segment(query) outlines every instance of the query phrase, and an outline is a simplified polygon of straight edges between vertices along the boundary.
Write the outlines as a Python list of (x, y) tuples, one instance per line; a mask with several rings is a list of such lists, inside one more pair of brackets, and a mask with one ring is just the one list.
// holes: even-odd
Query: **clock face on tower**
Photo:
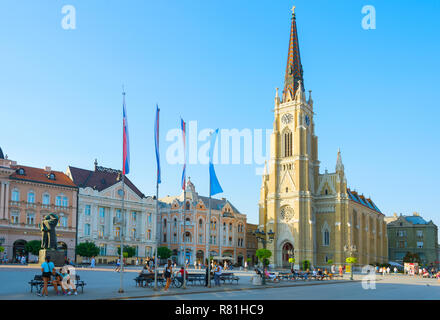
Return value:
[(308, 127), (310, 124), (310, 119), (308, 115), (306, 115), (305, 118), (305, 122)]
[(293, 118), (293, 115), (288, 113), (286, 114), (284, 114), (281, 119), (282, 123), (285, 124), (290, 124), (288, 123), (292, 122)]

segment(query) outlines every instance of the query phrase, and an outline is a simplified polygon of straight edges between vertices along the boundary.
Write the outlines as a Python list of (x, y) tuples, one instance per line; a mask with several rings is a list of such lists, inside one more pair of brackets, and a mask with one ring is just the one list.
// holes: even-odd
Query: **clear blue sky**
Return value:
[[(5, 0), (0, 2), (0, 88), (1, 98), (0, 145), (10, 158), (26, 165), (41, 167), (48, 165), (57, 170), (65, 170), (68, 165), (92, 169), (95, 157), (101, 166), (121, 168), (122, 158), (121, 84), (125, 83), (131, 148), (131, 171), (128, 177), (146, 194), (155, 194), (155, 167), (153, 129), (155, 103), (161, 107), (161, 144), (162, 160), (169, 145), (165, 140), (166, 131), (179, 126), (179, 118), (198, 121), (199, 128), (272, 128), (275, 86), (282, 88), (289, 40), (291, 8), (295, 3), (306, 90), (313, 90), (321, 170), (334, 171), (337, 149), (341, 148), (349, 186), (371, 197), (385, 214), (419, 212), (439, 225), (438, 193), (439, 125), (439, 61), (440, 1), (366, 1), (287, 0), (267, 1), (230, 0), (106, 1), (102, 0), (22, 1)], [(216, 171), (226, 197), (255, 224), (258, 220), (258, 205), (261, 177), (254, 174), (256, 165), (217, 165)], [(163, 160), (160, 196), (178, 194), (180, 190), (181, 165), (168, 165)], [(187, 170), (200, 194), (208, 194), (208, 165), (190, 165)], [(361, 27), (363, 5), (374, 5), (377, 11), (377, 29), (365, 31)], [(66, 3), (76, 6), (76, 30), (63, 30), (61, 9)]]

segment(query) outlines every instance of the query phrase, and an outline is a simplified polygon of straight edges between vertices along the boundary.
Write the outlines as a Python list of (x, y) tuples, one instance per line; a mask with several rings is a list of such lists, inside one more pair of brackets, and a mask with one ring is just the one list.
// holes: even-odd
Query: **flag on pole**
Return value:
[(186, 124), (181, 117), (181, 126), (183, 142), (184, 158), (184, 164), (183, 169), (181, 182), (182, 186), (182, 190), (185, 190), (186, 186)]
[(217, 136), (219, 129), (216, 129), (211, 135), (210, 145), (209, 156), (209, 164), (210, 184), (210, 196), (220, 193), (224, 192), (223, 191), (216, 176), (213, 164), (213, 154)]
[(129, 137), (128, 130), (127, 115), (125, 101), (125, 92), (123, 92), (123, 175), (125, 175), (129, 173), (129, 164), (130, 160), (129, 149)]
[(160, 184), (161, 182), (160, 162), (159, 149), (159, 114), (160, 110), (158, 107), (158, 105), (156, 105), (156, 109), (155, 126), (155, 134), (154, 132), (155, 138), (155, 148), (157, 164), (157, 183)]

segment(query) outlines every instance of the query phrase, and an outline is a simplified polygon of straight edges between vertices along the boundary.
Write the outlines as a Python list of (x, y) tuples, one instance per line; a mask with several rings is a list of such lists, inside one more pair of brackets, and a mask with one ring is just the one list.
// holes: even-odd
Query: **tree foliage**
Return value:
[(172, 253), (172, 251), (167, 247), (159, 247), (157, 250), (157, 256), (161, 259), (167, 259), (171, 257)]
[(76, 250), (76, 254), (77, 254), (82, 257), (88, 257), (88, 258), (96, 256), (99, 254), (100, 250), (93, 242), (86, 241), (77, 245)]
[(327, 262), (327, 264), (331, 265), (332, 263), (333, 265), (333, 260), (331, 259), (330, 258)]
[(0, 246), (0, 253), (4, 252), (5, 248), (2, 246)]
[[(136, 255), (136, 248), (134, 247), (128, 246), (124, 246), (123, 253), (123, 257), (128, 258), (130, 258)], [(117, 252), (119, 257), (121, 253), (120, 251), (120, 247), (118, 247)]]
[(357, 258), (355, 257), (347, 257), (346, 259), (346, 263), (352, 264), (357, 263)]
[(257, 250), (256, 251), (256, 255), (259, 260), (259, 261), (263, 262), (264, 267), (265, 266), (269, 264), (269, 260), (268, 259), (272, 256), (272, 252), (270, 250), (266, 249), (259, 249)]
[(303, 260), (302, 263), (302, 269), (305, 270), (310, 269), (310, 261), (308, 260)]
[(419, 263), (422, 261), (417, 253), (413, 253), (407, 252), (404, 258), (403, 257), (403, 262), (412, 263)]
[(38, 256), (41, 248), (41, 240), (31, 240), (25, 244), (25, 251), (34, 255)]

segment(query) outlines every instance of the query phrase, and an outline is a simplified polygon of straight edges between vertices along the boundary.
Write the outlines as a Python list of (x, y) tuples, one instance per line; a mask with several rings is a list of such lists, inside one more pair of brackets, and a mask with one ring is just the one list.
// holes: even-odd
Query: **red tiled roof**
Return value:
[[(99, 191), (101, 191), (112, 186), (120, 181), (120, 176), (121, 172), (117, 170), (101, 167), (98, 166), (94, 171), (69, 166), (69, 169), (72, 176), (73, 181), (78, 187), (83, 188), (89, 187)], [(137, 194), (140, 198), (144, 198), (145, 196), (126, 176), (124, 181), (127, 186)]]
[[(29, 181), (40, 183), (70, 187), (77, 187), (74, 183), (65, 173), (58, 171), (47, 171), (41, 168), (37, 168), (20, 165), (15, 165), (10, 167), (17, 171), (10, 176), (11, 179)], [(19, 169), (24, 169), (24, 175), (17, 174)], [(55, 174), (55, 180), (49, 179), (49, 174)]]

